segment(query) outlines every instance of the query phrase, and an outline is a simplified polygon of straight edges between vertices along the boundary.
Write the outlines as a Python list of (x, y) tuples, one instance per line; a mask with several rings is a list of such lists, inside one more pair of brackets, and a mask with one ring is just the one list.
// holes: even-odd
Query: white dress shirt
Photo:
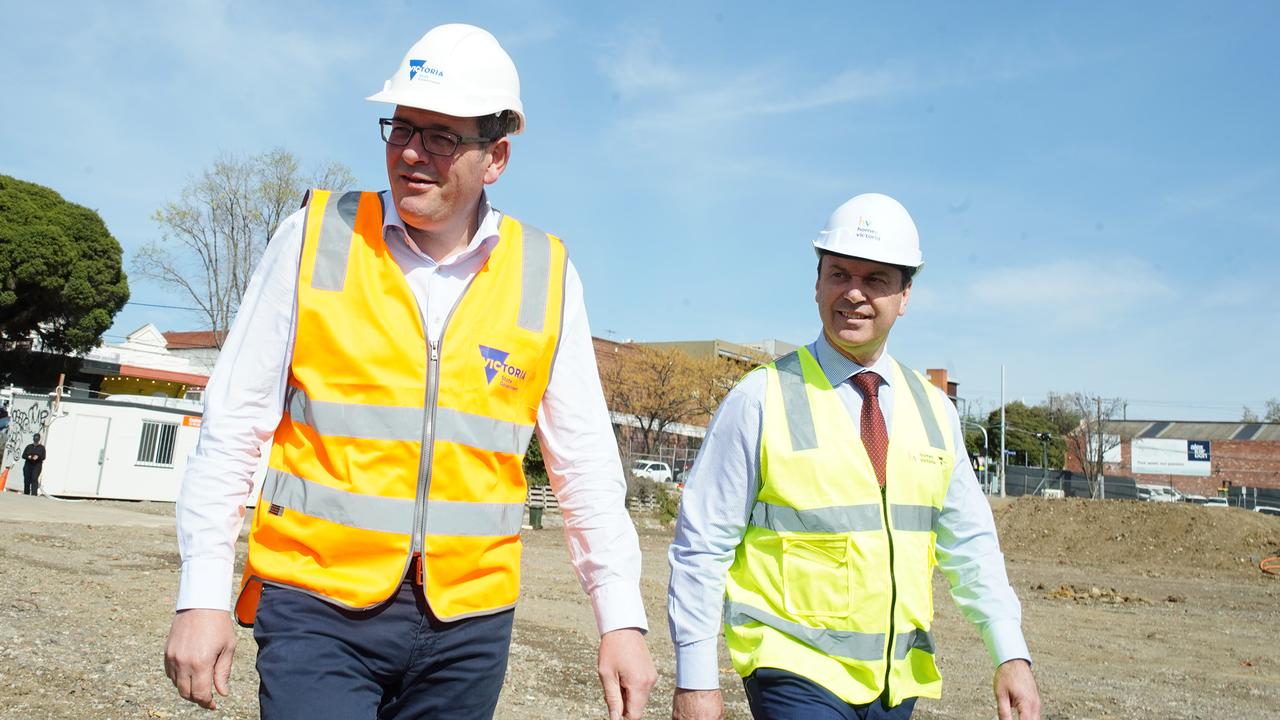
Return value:
[[(263, 254), (228, 334), (206, 392), (203, 422), (197, 446), (189, 460), (177, 507), (177, 529), (182, 563), (177, 608), (230, 608), (235, 547), (263, 443), (271, 438), (281, 418), (296, 326), (296, 292), (305, 214), (301, 209), (283, 221)], [(537, 415), (537, 429), (549, 478), (563, 514), (570, 557), (582, 586), (591, 599), (600, 633), (627, 627), (648, 629), (639, 590), (640, 558), (637, 534), (625, 508), (625, 479), (600, 385), (580, 278), (572, 262), (567, 267), (562, 332), (555, 364)], [(501, 214), (481, 197), (478, 231), (464, 251), (439, 263), (423, 253), (408, 236), (388, 193), (384, 193), (384, 239), (406, 278), (426, 322), (428, 340), (439, 341), (447, 315), (498, 242)]]
[[(711, 422), (683, 493), (676, 533), (669, 555), (671, 574), (668, 596), (669, 626), (676, 652), (676, 687), (687, 689), (719, 689), (717, 646), (727, 573), (744, 534), (759, 488), (759, 462), (766, 374), (758, 370), (747, 375), (727, 396)], [(1030, 657), (1020, 627), (1022, 610), (1008, 581), (990, 509), (965, 454), (963, 431), (954, 407), (948, 402), (949, 419), (957, 453), (951, 481), (938, 522), (936, 550), (938, 565), (950, 583), (952, 597), (965, 617), (977, 627), (994, 663)], [(862, 397), (848, 380), (857, 373), (872, 369), (885, 379), (878, 392), (886, 426), (892, 428), (894, 387), (890, 356), (885, 352), (867, 369), (848, 359), (822, 335), (809, 347), (858, 428), (860, 424)]]

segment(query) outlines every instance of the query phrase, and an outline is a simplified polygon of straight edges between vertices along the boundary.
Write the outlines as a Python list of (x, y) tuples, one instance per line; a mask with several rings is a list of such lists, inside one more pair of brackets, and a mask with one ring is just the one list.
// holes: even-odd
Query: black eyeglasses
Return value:
[(410, 144), (415, 134), (421, 133), (424, 148), (430, 154), (442, 156), (452, 156), (460, 144), (484, 144), (492, 142), (492, 138), (463, 136), (446, 130), (431, 128), (421, 128), (400, 120), (391, 118), (383, 118), (379, 120), (382, 138), (389, 145), (401, 147)]

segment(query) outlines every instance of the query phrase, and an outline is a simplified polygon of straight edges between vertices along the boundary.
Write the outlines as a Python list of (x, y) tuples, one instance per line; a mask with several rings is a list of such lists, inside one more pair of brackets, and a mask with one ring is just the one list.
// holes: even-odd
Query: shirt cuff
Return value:
[(200, 608), (224, 610), (230, 610), (231, 582), (233, 571), (233, 562), (215, 559), (192, 559), (183, 561), (180, 572), (179, 588), (176, 606), (177, 610)]
[(676, 662), (675, 683), (677, 688), (689, 690), (720, 690), (720, 682), (718, 664), (718, 636), (707, 639), (693, 642), (676, 647), (675, 658)]
[(646, 616), (638, 586), (623, 582), (614, 582), (598, 586), (592, 590), (590, 597), (594, 612), (598, 630), (600, 634), (623, 628), (635, 628), (647, 634), (648, 628)]
[(1030, 662), (1030, 653), (1020, 628), (1020, 623), (1015, 620), (1004, 620), (988, 623), (981, 632), (984, 643), (993, 662), (997, 667), (1005, 662), (1014, 659), (1024, 659)]

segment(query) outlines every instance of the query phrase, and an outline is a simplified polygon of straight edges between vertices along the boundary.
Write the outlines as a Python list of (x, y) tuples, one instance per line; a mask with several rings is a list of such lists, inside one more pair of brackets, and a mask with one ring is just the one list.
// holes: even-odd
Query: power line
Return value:
[(162, 304), (147, 303), (132, 301), (127, 301), (125, 305), (132, 305), (146, 307), (166, 309), (171, 309), (189, 311), (201, 311), (197, 308)]

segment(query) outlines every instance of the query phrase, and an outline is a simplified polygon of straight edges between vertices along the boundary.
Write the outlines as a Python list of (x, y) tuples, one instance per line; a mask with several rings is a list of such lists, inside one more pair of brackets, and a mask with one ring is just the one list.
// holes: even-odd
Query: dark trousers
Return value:
[(37, 464), (27, 463), (23, 466), (24, 488), (24, 495), (38, 495), (38, 480), (41, 470), (41, 466)]
[(463, 720), (489, 720), (493, 715), (505, 675), (514, 611), (445, 623), (433, 617), (415, 586), (404, 582), (393, 599), (374, 610), (359, 612), (345, 610), (302, 592), (274, 586), (265, 586), (253, 631), (259, 647), (257, 662), (261, 717), (265, 720), (394, 720), (445, 718)]
[(743, 680), (753, 717), (757, 720), (909, 720), (916, 701), (914, 697), (892, 708), (884, 707), (883, 698), (865, 705), (850, 705), (825, 688), (806, 678), (783, 670), (771, 668), (760, 668)]

